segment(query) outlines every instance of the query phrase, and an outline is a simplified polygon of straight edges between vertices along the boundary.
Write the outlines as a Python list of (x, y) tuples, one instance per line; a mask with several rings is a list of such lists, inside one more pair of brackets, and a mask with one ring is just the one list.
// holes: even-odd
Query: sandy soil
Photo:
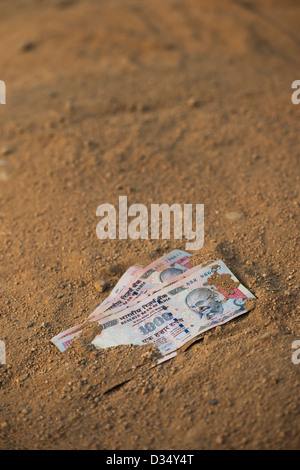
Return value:
[[(297, 242), (299, 170), (299, 107), (291, 103), (291, 82), (299, 78), (300, 7), (298, 0), (166, 0), (54, 1), (38, 0), (0, 1), (0, 23), (1, 31), (0, 78), (7, 84), (7, 104), (0, 106), (1, 138), (1, 290), (0, 339), (6, 342), (8, 366), (0, 368), (0, 449), (250, 449), (300, 448), (299, 365), (292, 364), (292, 342), (300, 338), (297, 293)], [(173, 248), (184, 248), (184, 241), (100, 241), (96, 236), (96, 207), (105, 201), (117, 206), (119, 195), (128, 195), (129, 203), (205, 203), (205, 246), (196, 256), (201, 261), (213, 256), (219, 257), (259, 299), (256, 308), (241, 318), (213, 331), (173, 360), (149, 371), (144, 364), (150, 354), (134, 347), (98, 352), (82, 341), (62, 355), (50, 342), (52, 336), (86, 318), (106, 295), (95, 290), (94, 282), (106, 275), (113, 283), (132, 263), (147, 263)], [(119, 379), (130, 380), (122, 386), (108, 391)], [(226, 214), (237, 211), (241, 217), (232, 221)]]

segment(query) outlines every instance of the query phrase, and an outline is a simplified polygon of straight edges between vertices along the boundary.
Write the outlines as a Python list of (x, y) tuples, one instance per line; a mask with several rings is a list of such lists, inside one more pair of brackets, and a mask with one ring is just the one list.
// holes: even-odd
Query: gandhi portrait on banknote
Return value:
[(160, 278), (162, 282), (165, 282), (184, 272), (184, 269), (172, 268), (168, 268), (160, 273)]
[(187, 268), (178, 263), (173, 263), (171, 266), (160, 273), (160, 278), (161, 282), (165, 282), (181, 274), (187, 270)]
[(200, 318), (207, 317), (205, 318), (210, 319), (213, 315), (223, 313), (223, 306), (219, 298), (218, 293), (214, 291), (207, 288), (198, 288), (193, 290), (188, 294), (186, 298), (186, 302), (189, 308), (200, 316)]

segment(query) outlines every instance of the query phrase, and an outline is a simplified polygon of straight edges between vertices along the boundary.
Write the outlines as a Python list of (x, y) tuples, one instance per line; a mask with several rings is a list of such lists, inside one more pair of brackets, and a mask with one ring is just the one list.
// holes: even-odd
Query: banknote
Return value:
[[(98, 309), (105, 309), (105, 306), (108, 304), (122, 292), (130, 283), (144, 268), (140, 265), (136, 265), (129, 267), (121, 277), (110, 293), (108, 297), (99, 305)], [(80, 324), (70, 328), (52, 338), (52, 342), (57, 345), (65, 342), (65, 346), (68, 347), (76, 336), (75, 333), (84, 324)]]
[(179, 348), (207, 330), (223, 324), (244, 313), (250, 309), (246, 307), (246, 300), (256, 297), (245, 288), (223, 262), (219, 260), (213, 262), (207, 266), (194, 269), (192, 273), (184, 277), (180, 280), (165, 287), (135, 305), (126, 308), (98, 321), (102, 328), (101, 334), (96, 336), (92, 343), (98, 349), (125, 344), (142, 345), (153, 343), (158, 349), (162, 356), (174, 355)]
[[(88, 320), (96, 319), (109, 314), (113, 311), (123, 308), (127, 305), (137, 302), (138, 298), (146, 295), (149, 290), (154, 290), (171, 278), (183, 273), (192, 267), (188, 261), (192, 254), (179, 250), (174, 250), (169, 253), (161, 257), (143, 269), (139, 269), (135, 266), (131, 268), (122, 276), (120, 285), (116, 285), (114, 291), (92, 313), (88, 318)], [(80, 332), (84, 323), (72, 327), (57, 335), (51, 341), (63, 352), (69, 347)]]
[(98, 308), (104, 308), (106, 305), (111, 303), (118, 295), (122, 293), (131, 282), (131, 281), (137, 277), (139, 273), (143, 270), (143, 266), (139, 265), (134, 265), (127, 269), (125, 272), (121, 277), (110, 293), (108, 297), (100, 304)]
[[(109, 311), (113, 309), (119, 309), (124, 306), (136, 303), (139, 299), (150, 291), (152, 291), (159, 287), (164, 283), (168, 284), (172, 278), (179, 276), (192, 267), (190, 263), (190, 258), (192, 254), (179, 250), (174, 250), (171, 252), (156, 260), (139, 273), (137, 277), (131, 281), (124, 291), (122, 292), (108, 304), (107, 303), (105, 311)], [(98, 307), (91, 315), (90, 317), (97, 316), (102, 308)]]
[(92, 316), (89, 317), (90, 320), (97, 321), (103, 318), (106, 318), (113, 314), (138, 303), (142, 301), (147, 297), (152, 295), (167, 286), (170, 286), (174, 283), (188, 276), (202, 268), (216, 261), (214, 260), (209, 260), (189, 269), (183, 270), (178, 274), (170, 278), (164, 282), (161, 281), (160, 275), (160, 271), (155, 272), (153, 275), (154, 281), (152, 287), (150, 284), (147, 286), (147, 290), (143, 290), (140, 295), (127, 300), (127, 303), (109, 308), (104, 311), (101, 309)]

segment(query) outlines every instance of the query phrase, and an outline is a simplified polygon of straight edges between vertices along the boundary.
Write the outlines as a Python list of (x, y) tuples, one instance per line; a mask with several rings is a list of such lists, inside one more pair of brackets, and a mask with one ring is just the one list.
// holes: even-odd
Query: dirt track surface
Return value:
[[(7, 104), (0, 107), (1, 141), (1, 290), (0, 339), (6, 342), (7, 366), (0, 367), (0, 449), (249, 449), (300, 448), (299, 402), (300, 366), (292, 363), (292, 342), (300, 339), (297, 296), (299, 187), (299, 107), (291, 103), (291, 83), (299, 77), (300, 9), (298, 0), (267, 1), (192, 0), (106, 1), (22, 1), (1, 3), (1, 31), (0, 78), (7, 84)], [(129, 203), (205, 203), (205, 246), (196, 256), (200, 261), (214, 257), (220, 258), (258, 298), (257, 307), (241, 318), (216, 329), (173, 360), (148, 371), (144, 365), (148, 355), (136, 347), (97, 352), (82, 341), (62, 355), (50, 342), (52, 336), (86, 318), (106, 295), (96, 291), (93, 282), (110, 274), (112, 283), (134, 262), (148, 263), (173, 248), (184, 248), (184, 241), (100, 241), (95, 234), (97, 205), (107, 202), (117, 206), (119, 195), (127, 195)], [(103, 393), (121, 377), (132, 380), (108, 393)], [(237, 211), (242, 217), (231, 221), (225, 214)]]

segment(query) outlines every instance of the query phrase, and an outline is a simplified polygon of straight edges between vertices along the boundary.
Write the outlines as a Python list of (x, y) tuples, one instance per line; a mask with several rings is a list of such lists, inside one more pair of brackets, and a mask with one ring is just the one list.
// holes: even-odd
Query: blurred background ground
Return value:
[[(300, 338), (299, 326), (297, 252), (299, 201), (299, 107), (291, 103), (291, 83), (299, 78), (300, 6), (298, 0), (207, 0), (121, 1), (22, 0), (9, 2), (0, 1), (1, 52), (0, 73), (7, 86), (7, 104), (0, 107), (1, 275), (0, 339), (6, 342), (7, 366), (0, 368), (0, 449), (70, 449), (248, 449), (299, 448), (299, 365), (292, 364), (292, 342)], [(120, 374), (128, 374), (142, 359), (135, 347), (99, 352), (86, 348), (72, 348), (63, 355), (50, 342), (51, 337), (87, 317), (105, 296), (93, 287), (103, 270), (112, 268), (112, 282), (132, 263), (148, 263), (173, 248), (184, 248), (184, 241), (100, 241), (95, 234), (97, 205), (106, 202), (117, 205), (119, 195), (128, 195), (128, 203), (205, 203), (205, 246), (197, 255), (201, 260), (213, 256), (223, 259), (234, 273), (259, 299), (255, 310), (213, 332), (173, 360), (149, 371), (142, 369), (124, 386), (104, 395), (110, 381)], [(231, 211), (241, 215), (233, 221), (226, 216)]]

